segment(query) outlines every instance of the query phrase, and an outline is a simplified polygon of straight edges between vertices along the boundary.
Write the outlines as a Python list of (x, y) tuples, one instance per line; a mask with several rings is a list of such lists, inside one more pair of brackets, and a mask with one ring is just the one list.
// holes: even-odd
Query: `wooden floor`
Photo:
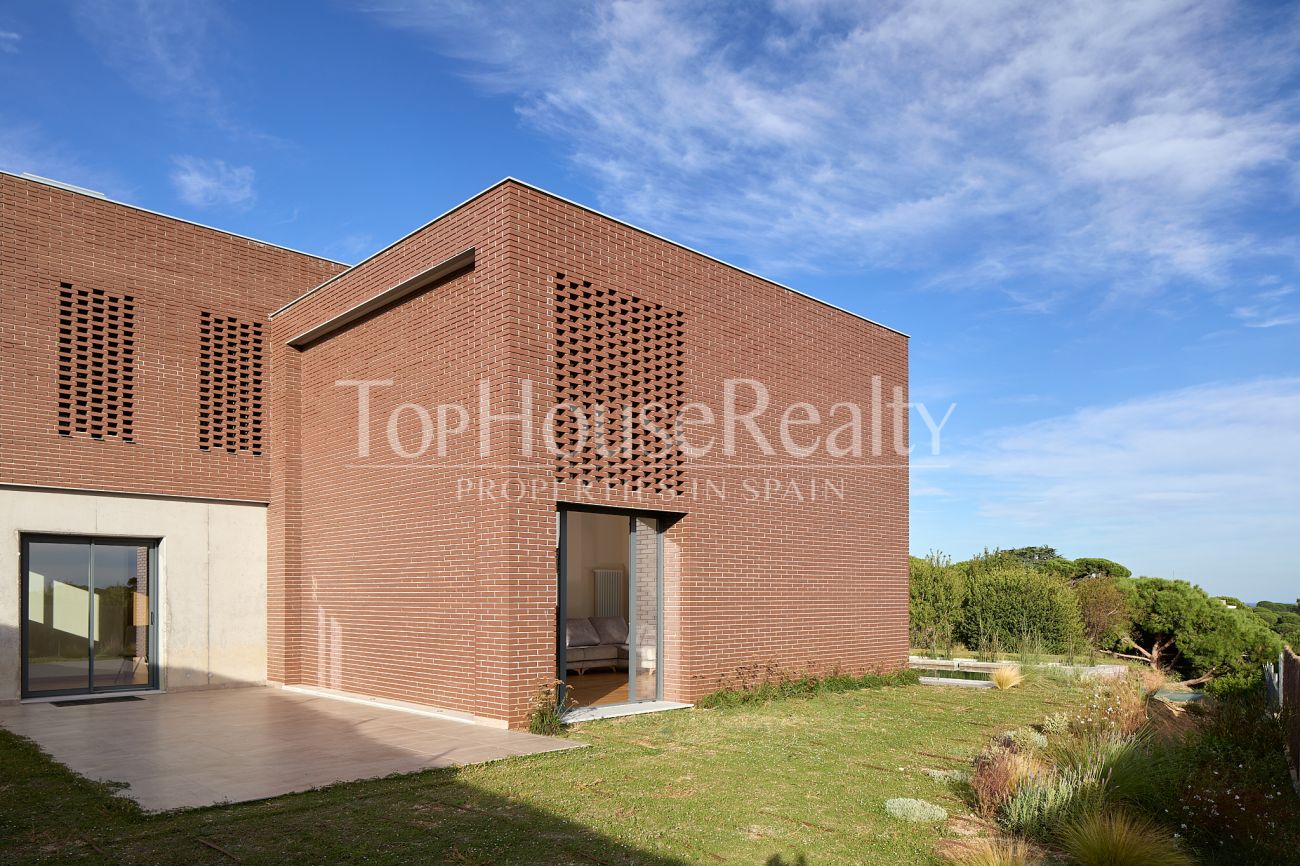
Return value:
[(625, 703), (628, 701), (628, 675), (626, 671), (618, 672), (605, 671), (580, 674), (569, 674), (567, 681), (569, 694), (576, 706), (590, 706)]

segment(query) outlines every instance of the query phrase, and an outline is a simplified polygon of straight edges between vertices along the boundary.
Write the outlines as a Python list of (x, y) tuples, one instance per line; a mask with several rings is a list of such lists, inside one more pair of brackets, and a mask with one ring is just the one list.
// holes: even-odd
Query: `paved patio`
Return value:
[(261, 799), (336, 783), (579, 747), (580, 743), (435, 718), (375, 705), (361, 704), (268, 688), (240, 688), (142, 696), (143, 700), (62, 707), (43, 702), (0, 706), (0, 726), (34, 741), (58, 762), (91, 779), (129, 783), (120, 793), (151, 812)]

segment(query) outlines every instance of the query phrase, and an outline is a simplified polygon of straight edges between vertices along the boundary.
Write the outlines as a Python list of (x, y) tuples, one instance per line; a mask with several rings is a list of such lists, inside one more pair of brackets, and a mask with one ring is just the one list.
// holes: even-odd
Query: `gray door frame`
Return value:
[[(581, 512), (628, 516), (628, 579), (629, 607), (628, 628), (628, 704), (663, 700), (664, 680), (663, 620), (664, 614), (664, 534), (670, 523), (681, 517), (681, 513), (559, 502), (557, 506), (557, 594), (556, 617), (557, 699), (560, 706), (564, 706), (568, 688), (567, 664), (565, 654), (566, 637), (568, 538), (568, 512)], [(636, 585), (636, 522), (638, 517), (653, 519), (656, 539), (656, 613), (657, 623), (655, 647), (656, 670), (656, 693), (653, 698), (636, 699), (635, 630), (637, 605), (633, 602)]]
[[(20, 697), (26, 698), (116, 693), (159, 689), (158, 599), (158, 559), (159, 539), (126, 537), (22, 532), (20, 536), (19, 578), (20, 582), (20, 648), (21, 678)], [(94, 636), (93, 619), (88, 620), (87, 641), (88, 671), (86, 688), (32, 691), (29, 686), (28, 623), (30, 546), (32, 542), (45, 543), (84, 544), (89, 546), (91, 553), (88, 564), (88, 591), (94, 595), (94, 545), (148, 547), (147, 589), (149, 601), (149, 625), (147, 629), (147, 651), (148, 683), (139, 685), (96, 688), (94, 674)], [(87, 618), (93, 618), (94, 604), (89, 604)]]

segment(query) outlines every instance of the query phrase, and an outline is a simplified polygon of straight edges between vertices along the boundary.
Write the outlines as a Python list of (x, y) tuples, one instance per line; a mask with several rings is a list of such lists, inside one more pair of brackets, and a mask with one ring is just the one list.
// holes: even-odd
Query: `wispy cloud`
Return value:
[(79, 32), (96, 48), (107, 64), (138, 91), (161, 102), (180, 115), (199, 118), (233, 137), (278, 144), (279, 140), (240, 121), (212, 66), (221, 60), (235, 41), (236, 25), (229, 20), (217, 0), (78, 0), (73, 13)]
[(1135, 566), (1154, 571), (1177, 568), (1186, 576), (1228, 578), (1247, 549), (1255, 561), (1270, 563), (1274, 572), (1242, 575), (1243, 579), (1295, 577), (1281, 564), (1295, 561), (1286, 551), (1300, 530), (1300, 452), (1294, 447), (1300, 424), (1300, 378), (1274, 378), (1235, 384), (1211, 384), (1148, 396), (1113, 405), (1095, 406), (1010, 429), (997, 430), (966, 443), (945, 441), (948, 469), (926, 471), (926, 484), (940, 485), (967, 499), (967, 522), (1006, 539), (1050, 537), (1064, 547), (1130, 556)]
[(0, 53), (11, 54), (19, 53), (22, 36), (16, 32), (0, 30)]
[(11, 118), (0, 115), (0, 169), (20, 174), (26, 172), (96, 190), (116, 199), (128, 199), (132, 189), (115, 171), (91, 164), (72, 150), (49, 136), (43, 127), (35, 123), (12, 122)]
[(346, 261), (357, 261), (376, 250), (378, 246), (374, 240), (373, 235), (367, 232), (355, 232), (344, 235), (326, 246), (326, 254), (334, 258)]
[(1269, 328), (1300, 324), (1300, 304), (1295, 297), (1295, 289), (1290, 286), (1276, 286), (1247, 296), (1244, 303), (1233, 308), (1232, 315), (1248, 327), (1255, 328)]
[(241, 209), (250, 208), (256, 198), (254, 187), (255, 171), (251, 166), (233, 166), (220, 159), (204, 159), (192, 156), (178, 156), (173, 159), (174, 167), (170, 177), (173, 188), (181, 200), (195, 207), (204, 208), (219, 206)]
[[(1300, 9), (1259, 9), (1197, 0), (957, 3), (928, 0), (861, 5), (830, 0), (779, 0), (764, 7), (667, 2), (537, 3), (509, 16), (486, 15), (472, 2), (380, 1), (368, 7), (384, 23), (423, 35), (442, 52), (461, 59), (481, 86), (514, 95), (526, 121), (566, 143), (574, 162), (598, 181), (604, 207), (685, 239), (739, 250), (761, 265), (923, 269), (937, 286), (998, 286), (1025, 310), (1045, 309), (1084, 286), (1108, 298), (1144, 296), (1174, 282), (1223, 285), (1258, 243), (1277, 243), (1298, 254), (1284, 223), (1254, 224), (1246, 216), (1263, 200), (1275, 212), (1298, 213), (1294, 157), (1300, 142), (1300, 110), (1284, 94), (1300, 67)], [(773, 259), (771, 250), (799, 250), (800, 260)]]

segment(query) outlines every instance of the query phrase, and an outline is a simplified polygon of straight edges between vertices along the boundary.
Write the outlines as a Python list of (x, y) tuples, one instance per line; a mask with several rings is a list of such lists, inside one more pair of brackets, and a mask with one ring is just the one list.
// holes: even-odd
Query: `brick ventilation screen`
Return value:
[(232, 453), (246, 452), (261, 455), (263, 447), (263, 328), (261, 324), (203, 312), (200, 324), (200, 373), (199, 445), (202, 450), (220, 449)]
[[(556, 274), (556, 376), (557, 402), (561, 407), (555, 423), (556, 444), (561, 453), (556, 464), (560, 480), (604, 481), (672, 491), (677, 489), (682, 475), (681, 454), (664, 437), (670, 436), (671, 424), (683, 402), (683, 313), (616, 290), (601, 288)], [(582, 418), (586, 420), (587, 436), (582, 436)]]
[(133, 442), (135, 370), (135, 305), (132, 296), (109, 294), (99, 289), (75, 289), (69, 284), (61, 282), (59, 296), (60, 317), (58, 377), (59, 387), (58, 432), (62, 435), (83, 433), (97, 439), (114, 437)]

